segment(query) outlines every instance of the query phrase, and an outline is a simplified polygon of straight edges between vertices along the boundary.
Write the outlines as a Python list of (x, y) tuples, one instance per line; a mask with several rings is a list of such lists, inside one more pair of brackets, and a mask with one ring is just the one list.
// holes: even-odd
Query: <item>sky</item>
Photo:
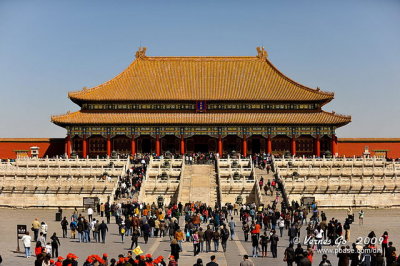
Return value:
[(188, 1), (77, 1), (0, 0), (0, 137), (65, 137), (66, 131), (50, 122), (50, 116), (80, 109), (66, 97), (68, 92), (98, 85), (112, 78), (126, 68), (133, 60), (139, 46), (146, 46), (148, 56), (256, 56), (256, 46), (264, 46), (272, 63), (288, 77), (306, 86), (335, 92), (335, 99), (323, 108), (327, 111), (331, 111), (352, 116), (352, 123), (337, 130), (338, 137), (400, 137), (400, 103), (400, 0), (305, 1), (233, 1), (216, 0)]

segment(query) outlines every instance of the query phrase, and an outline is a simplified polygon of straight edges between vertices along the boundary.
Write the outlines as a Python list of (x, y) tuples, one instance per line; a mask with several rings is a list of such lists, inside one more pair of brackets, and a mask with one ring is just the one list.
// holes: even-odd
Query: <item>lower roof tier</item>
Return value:
[(64, 115), (52, 116), (51, 121), (59, 126), (79, 125), (114, 124), (135, 124), (162, 125), (166, 124), (171, 125), (183, 124), (188, 125), (208, 125), (217, 124), (221, 125), (234, 124), (288, 124), (311, 125), (331, 125), (342, 126), (351, 122), (351, 117), (322, 111), (320, 112), (288, 113), (196, 113), (114, 113), (94, 112), (76, 111), (78, 112), (68, 113)]

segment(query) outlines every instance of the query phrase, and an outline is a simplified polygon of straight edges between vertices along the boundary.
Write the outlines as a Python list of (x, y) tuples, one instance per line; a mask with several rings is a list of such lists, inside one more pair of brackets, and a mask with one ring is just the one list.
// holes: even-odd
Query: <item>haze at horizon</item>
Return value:
[(65, 137), (66, 130), (50, 123), (50, 116), (78, 110), (79, 106), (72, 103), (67, 97), (68, 92), (98, 85), (116, 76), (133, 61), (135, 52), (140, 45), (147, 47), (147, 54), (151, 56), (196, 56), (209, 55), (229, 56), (256, 55), (256, 46), (264, 46), (268, 52), (270, 61), (288, 77), (309, 87), (335, 92), (335, 99), (322, 109), (352, 115), (352, 123), (337, 130), (338, 137), (398, 137), (400, 130), (398, 120), (400, 93), (400, 1), (333, 1), (329, 3), (313, 1), (282, 1), (278, 2), (254, 1), (250, 2), (238, 1), (198, 1), (190, 3), (186, 1), (155, 1), (149, 2), (129, 1), (21, 1), (2, 0), (0, 4), (0, 108), (1, 116), (0, 137)]

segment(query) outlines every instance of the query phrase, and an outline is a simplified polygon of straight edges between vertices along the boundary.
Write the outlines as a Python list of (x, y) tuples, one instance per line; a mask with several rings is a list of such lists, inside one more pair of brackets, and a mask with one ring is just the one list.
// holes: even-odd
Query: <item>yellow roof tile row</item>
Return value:
[(117, 76), (109, 81), (95, 87), (76, 92), (70, 92), (69, 97), (76, 101), (115, 101), (167, 100), (251, 100), (274, 101), (329, 101), (333, 99), (333, 94), (309, 88), (293, 81), (277, 70), (267, 58), (258, 56), (250, 57), (148, 57), (143, 54), (133, 61), (130, 66)]
[(84, 112), (79, 111), (72, 113), (52, 117), (52, 122), (59, 125), (88, 124), (194, 124), (206, 124), (210, 125), (215, 124), (316, 124), (345, 125), (351, 121), (351, 117), (326, 112), (304, 113), (136, 113), (114, 113)]

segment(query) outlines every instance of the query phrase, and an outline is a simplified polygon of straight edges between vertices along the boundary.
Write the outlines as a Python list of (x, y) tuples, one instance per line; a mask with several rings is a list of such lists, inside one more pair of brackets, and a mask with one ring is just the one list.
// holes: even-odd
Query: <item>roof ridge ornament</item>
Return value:
[(265, 50), (263, 46), (261, 47), (256, 47), (257, 53), (258, 53), (257, 56), (258, 58), (266, 60), (268, 55), (267, 51)]
[(142, 59), (146, 58), (146, 52), (147, 48), (145, 47), (139, 47), (139, 48), (135, 55), (137, 59), (138, 58)]

